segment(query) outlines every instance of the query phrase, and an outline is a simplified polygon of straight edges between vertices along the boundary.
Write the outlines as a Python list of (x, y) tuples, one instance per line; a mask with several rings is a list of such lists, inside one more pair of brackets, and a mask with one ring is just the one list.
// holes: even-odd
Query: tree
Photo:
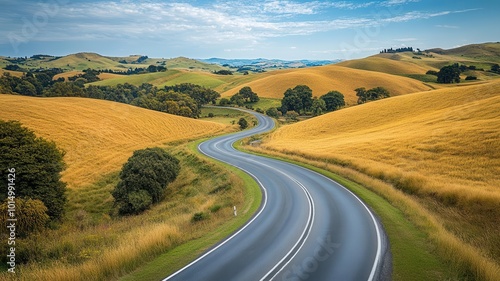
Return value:
[(313, 101), (311, 108), (312, 114), (314, 116), (318, 116), (323, 114), (326, 110), (327, 109), (325, 101), (322, 99), (314, 98)]
[(491, 71), (497, 73), (499, 73), (500, 75), (500, 66), (499, 64), (495, 64), (491, 66)]
[(8, 169), (15, 169), (15, 191), (16, 198), (28, 198), (41, 200), (48, 209), (47, 213), (52, 220), (61, 219), (65, 204), (67, 200), (65, 194), (66, 188), (66, 184), (61, 181), (61, 172), (65, 169), (65, 165), (63, 161), (64, 152), (58, 148), (54, 142), (50, 142), (42, 138), (37, 138), (34, 132), (24, 127), (18, 121), (4, 121), (0, 120), (0, 191), (0, 201), (4, 201), (7, 197), (8, 193)]
[(226, 106), (230, 104), (230, 100), (226, 98), (221, 98), (219, 102), (219, 105), (222, 106)]
[(460, 83), (460, 69), (457, 63), (453, 65), (445, 66), (439, 70), (437, 77), (437, 82), (440, 83), (450, 84), (451, 83)]
[(244, 86), (246, 87), (241, 88), (238, 93), (240, 95), (244, 98), (246, 103), (252, 103), (257, 102), (260, 100), (257, 94), (253, 92), (251, 88), (247, 86)]
[(361, 104), (367, 102), (389, 97), (390, 95), (389, 91), (382, 87), (377, 87), (367, 90), (363, 87), (355, 89), (356, 93), (358, 97), (358, 104)]
[(299, 114), (295, 111), (288, 111), (286, 114), (286, 118), (289, 119), (294, 120), (294, 121), (298, 120), (298, 118)]
[(325, 103), (326, 107), (326, 111), (334, 111), (344, 106), (345, 106), (344, 95), (337, 91), (331, 91), (326, 94), (320, 97)]
[(367, 97), (366, 88), (362, 87), (360, 88), (355, 89), (356, 95), (358, 98), (357, 104), (358, 103), (359, 104), (365, 103), (367, 101)]
[(117, 186), (113, 191), (112, 194), (115, 199), (115, 203), (119, 208), (120, 214), (136, 214), (148, 209), (151, 205), (160, 201), (168, 184), (175, 180), (180, 170), (179, 160), (177, 159), (160, 148), (156, 147), (135, 151), (124, 165), (120, 174), (120, 181)]
[(282, 103), (281, 110), (284, 115), (287, 111), (292, 110), (300, 113), (300, 112), (304, 113), (310, 110), (312, 105), (312, 90), (308, 86), (304, 85), (298, 85), (292, 89), (290, 88), (286, 90), (284, 94), (284, 98), (282, 99)]
[(248, 123), (246, 119), (244, 118), (240, 118), (238, 122), (238, 125), (241, 127), (239, 128), (243, 130), (246, 129), (248, 127)]
[(301, 100), (302, 106), (301, 110), (304, 112), (310, 110), (310, 109), (312, 105), (312, 91), (308, 86), (304, 85), (298, 85), (292, 90), (296, 92), (298, 96)]
[(277, 109), (274, 107), (272, 107), (267, 110), (266, 109), (266, 114), (271, 117), (276, 118), (280, 117), (279, 116), (279, 113)]
[(243, 106), (245, 102), (245, 100), (242, 95), (241, 95), (238, 93), (234, 95), (230, 98), (230, 101), (232, 104), (236, 104), (238, 106)]

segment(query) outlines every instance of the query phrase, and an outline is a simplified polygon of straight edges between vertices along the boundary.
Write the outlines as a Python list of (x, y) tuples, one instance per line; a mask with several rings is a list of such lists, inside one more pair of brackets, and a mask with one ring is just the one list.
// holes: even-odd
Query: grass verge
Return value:
[[(205, 156), (199, 156), (202, 158), (214, 162), (235, 174), (243, 180), (244, 184), (243, 194), (245, 201), (238, 209), (242, 211), (242, 215), (230, 220), (218, 227), (199, 237), (172, 249), (128, 275), (125, 276), (119, 280), (125, 281), (132, 280), (159, 280), (171, 274), (186, 265), (214, 245), (237, 230), (247, 222), (260, 207), (262, 197), (260, 187), (249, 175), (234, 167), (217, 161)], [(189, 143), (188, 147), (193, 152), (197, 152), (197, 147), (203, 140)]]

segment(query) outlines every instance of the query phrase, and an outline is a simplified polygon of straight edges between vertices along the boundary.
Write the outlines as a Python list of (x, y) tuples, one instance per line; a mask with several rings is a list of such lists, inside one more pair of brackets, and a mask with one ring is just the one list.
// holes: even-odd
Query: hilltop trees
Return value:
[(242, 96), (246, 103), (252, 103), (257, 102), (260, 100), (258, 96), (255, 92), (253, 92), (251, 88), (247, 86), (245, 86), (239, 90), (238, 94)]
[(137, 214), (149, 208), (153, 204), (158, 202), (162, 199), (166, 186), (175, 180), (180, 170), (179, 160), (169, 154), (160, 148), (149, 148), (136, 151), (133, 154), (124, 165), (120, 174), (120, 181), (116, 188), (113, 190), (112, 194), (115, 199), (115, 203), (118, 207), (120, 214)]
[[(36, 203), (30, 201), (25, 203), (35, 208), (33, 211), (38, 214), (40, 210), (45, 210), (45, 208), (39, 204), (43, 204), (46, 208), (47, 215), (53, 220), (57, 220), (62, 217), (66, 200), (66, 184), (61, 181), (61, 172), (65, 169), (65, 165), (63, 161), (64, 152), (58, 148), (54, 142), (50, 142), (42, 138), (36, 137), (33, 131), (21, 126), (20, 122), (10, 121), (0, 121), (0, 163), (0, 201), (6, 200), (10, 191), (15, 195), (16, 199), (20, 198), (38, 200), (42, 202)], [(15, 182), (13, 190), (9, 190), (9, 182)], [(39, 218), (44, 221), (43, 214)], [(7, 175), (15, 174), (14, 178)]]

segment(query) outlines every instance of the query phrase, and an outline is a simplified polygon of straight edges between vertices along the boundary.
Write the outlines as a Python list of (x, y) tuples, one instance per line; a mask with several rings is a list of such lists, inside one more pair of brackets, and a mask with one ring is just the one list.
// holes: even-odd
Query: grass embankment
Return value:
[(68, 167), (63, 174), (63, 180), (68, 183), (70, 188), (91, 184), (98, 180), (104, 175), (120, 169), (122, 164), (131, 156), (133, 151), (142, 148), (177, 141), (183, 141), (218, 134), (228, 130), (227, 126), (220, 124), (176, 116), (109, 101), (80, 98), (37, 98), (9, 95), (0, 95), (0, 118), (4, 120), (17, 120), (34, 131), (37, 135), (56, 142), (58, 146), (66, 151), (64, 159)]
[(426, 232), (441, 254), (453, 263), (455, 272), (463, 278), (494, 280), (499, 276), (500, 244), (499, 234), (500, 174), (498, 168), (500, 164), (500, 95), (500, 82), (492, 82), (484, 85), (444, 89), (392, 98), (349, 108), (296, 124), (280, 128), (263, 143), (264, 148), (292, 155), (296, 155), (326, 163), (336, 171), (346, 175), (357, 173), (371, 177), (358, 182), (371, 187), (404, 212), (409, 218)]

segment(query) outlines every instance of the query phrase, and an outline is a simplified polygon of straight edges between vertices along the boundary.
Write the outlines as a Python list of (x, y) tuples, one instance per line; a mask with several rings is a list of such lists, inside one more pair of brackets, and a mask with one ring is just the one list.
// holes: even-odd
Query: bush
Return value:
[(280, 117), (279, 116), (278, 109), (273, 107), (266, 110), (266, 114), (271, 117), (276, 118)]
[(62, 182), (60, 173), (64, 170), (65, 166), (63, 160), (64, 152), (58, 148), (54, 142), (50, 142), (42, 138), (37, 138), (33, 131), (21, 126), (20, 122), (14, 121), (0, 121), (0, 201), (6, 200), (9, 192), (9, 174), (14, 174), (9, 172), (9, 169), (15, 169), (15, 177), (12, 179), (15, 185), (15, 199), (24, 198), (38, 199), (48, 208), (47, 213), (52, 220), (60, 219), (63, 213), (65, 204), (67, 200), (65, 194), (66, 188), (66, 184)]
[(430, 70), (425, 73), (428, 75), (432, 75), (437, 76), (438, 74), (438, 72), (433, 70)]
[(207, 213), (201, 212), (197, 212), (199, 213), (195, 213), (192, 218), (192, 222), (197, 222), (205, 220), (209, 218), (209, 215)]
[(162, 199), (166, 186), (170, 183), (175, 180), (180, 170), (179, 160), (169, 154), (160, 148), (150, 148), (136, 151), (133, 154), (124, 165), (120, 174), (120, 181), (112, 194), (115, 199), (115, 204), (118, 205), (120, 214), (137, 214), (147, 209), (153, 204), (158, 202)]
[(464, 79), (467, 80), (477, 80), (477, 77), (475, 76), (468, 76)]
[[(15, 198), (15, 218), (17, 219), (15, 233), (20, 237), (25, 237), (34, 232), (38, 232), (44, 229), (50, 217), (47, 214), (48, 209), (43, 203), (43, 202), (37, 199), (34, 200), (30, 198)], [(1, 225), (5, 226), (8, 225), (7, 218), (8, 220), (8, 201), (4, 201), (0, 206), (0, 219)]]
[(248, 123), (246, 119), (244, 118), (240, 118), (238, 122), (238, 124), (242, 130), (247, 128), (248, 127)]

